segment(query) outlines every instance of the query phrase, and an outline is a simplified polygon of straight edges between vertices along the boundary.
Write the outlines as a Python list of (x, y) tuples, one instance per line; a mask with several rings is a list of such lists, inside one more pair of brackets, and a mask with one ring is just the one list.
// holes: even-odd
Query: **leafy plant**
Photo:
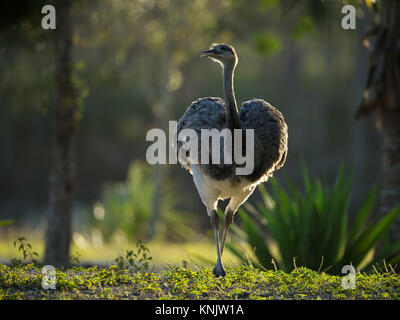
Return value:
[[(152, 258), (153, 257), (149, 256), (150, 250), (145, 246), (141, 240), (138, 240), (135, 250), (127, 250), (125, 258), (121, 256), (117, 257), (114, 261), (115, 261), (119, 269), (131, 269), (135, 272), (139, 272), (142, 270), (148, 270), (151, 262)], [(154, 268), (154, 263), (153, 266)]]
[[(238, 248), (228, 244), (228, 248), (245, 263), (252, 263), (269, 268), (273, 262), (276, 267), (288, 272), (294, 268), (296, 263), (314, 270), (322, 270), (337, 274), (341, 272), (341, 268), (345, 265), (351, 264), (361, 269), (368, 269), (375, 263), (380, 262), (387, 257), (392, 257), (400, 248), (400, 241), (392, 244), (385, 238), (390, 227), (400, 213), (400, 206), (391, 211), (377, 223), (368, 220), (375, 204), (378, 189), (377, 184), (371, 189), (349, 228), (349, 204), (351, 195), (352, 175), (346, 174), (343, 168), (339, 169), (335, 183), (330, 187), (327, 182), (317, 178), (311, 179), (306, 169), (303, 165), (304, 195), (295, 187), (291, 181), (287, 181), (288, 191), (275, 180), (271, 178), (272, 196), (267, 192), (262, 184), (258, 187), (263, 202), (254, 207), (248, 203), (238, 211), (243, 222), (243, 229), (233, 228), (254, 250), (256, 261), (252, 261), (242, 255)], [(400, 255), (392, 259), (387, 263), (396, 263), (400, 259)], [(265, 235), (264, 230), (269, 230), (269, 239)]]
[(24, 237), (20, 237), (13, 242), (13, 246), (16, 247), (18, 246), (18, 252), (22, 252), (23, 256), (23, 260), (22, 260), (18, 258), (12, 258), (11, 262), (13, 266), (21, 265), (27, 262), (27, 258), (29, 257), (32, 263), (38, 264), (38, 261), (34, 258), (39, 256), (37, 252), (32, 251), (32, 247), (30, 243), (28, 243)]
[(13, 220), (0, 220), (0, 227), (8, 225), (13, 223)]
[(80, 263), (80, 257), (82, 255), (78, 252), (74, 252), (76, 253), (70, 256), (70, 260), (72, 264), (77, 265)]
[[(145, 237), (153, 213), (155, 194), (156, 191), (153, 174), (153, 167), (144, 163), (136, 161), (130, 166), (126, 181), (115, 183), (105, 185), (99, 201), (94, 207), (94, 218), (92, 221), (92, 226), (99, 230), (106, 241), (110, 240), (115, 233), (122, 232), (129, 240), (134, 240)], [(193, 221), (187, 218), (188, 214), (183, 214), (177, 210), (176, 196), (170, 181), (166, 181), (162, 186), (162, 194), (160, 206), (161, 215), (157, 225), (157, 237), (167, 237), (171, 240), (179, 240), (186, 239), (192, 229)], [(96, 210), (101, 213), (96, 217)]]

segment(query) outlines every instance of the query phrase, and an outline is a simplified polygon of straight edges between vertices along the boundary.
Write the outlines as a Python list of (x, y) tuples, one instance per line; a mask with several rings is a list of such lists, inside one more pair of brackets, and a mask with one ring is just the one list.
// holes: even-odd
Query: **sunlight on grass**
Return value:
[(155, 273), (147, 272), (133, 272), (129, 269), (112, 266), (104, 268), (95, 267), (75, 267), (56, 272), (55, 284), (56, 290), (41, 290), (43, 279), (41, 268), (32, 264), (12, 268), (8, 266), (0, 264), (0, 295), (0, 300), (53, 299), (59, 300), (74, 299), (110, 299), (114, 300), (125, 299), (172, 299), (189, 300), (206, 299), (210, 300), (235, 299), (266, 299), (271, 300), (282, 299), (309, 300), (336, 299), (344, 300), (367, 299), (400, 299), (400, 277), (393, 272), (377, 273), (370, 275), (356, 273), (356, 287), (352, 289), (343, 288), (342, 277), (319, 273), (303, 267), (297, 268), (290, 273), (271, 270), (264, 271), (250, 266), (230, 267), (226, 268), (227, 273), (225, 277), (214, 277), (211, 268), (205, 267), (199, 267), (192, 269), (181, 266), (173, 266)]
[[(163, 269), (168, 265), (182, 264), (184, 260), (190, 266), (212, 266), (216, 260), (216, 253), (214, 241), (203, 238), (195, 242), (173, 243), (168, 243), (157, 241), (146, 243), (155, 264), (155, 269)], [(101, 246), (95, 246), (89, 242), (82, 246), (78, 246), (74, 243), (72, 243), (70, 252), (71, 256), (78, 257), (80, 264), (97, 264), (101, 265), (110, 263), (120, 255), (124, 255), (126, 251), (135, 247), (137, 243), (129, 242), (116, 244), (116, 243), (105, 244)], [(0, 262), (5, 263), (9, 263), (12, 258), (21, 258), (21, 255), (13, 245), (14, 239), (0, 239)], [(44, 242), (36, 237), (32, 237), (32, 239), (27, 238), (27, 241), (31, 244), (33, 249), (39, 254), (39, 261), (44, 257)], [(231, 266), (238, 266), (238, 260), (228, 249), (224, 253), (224, 265), (228, 267)]]

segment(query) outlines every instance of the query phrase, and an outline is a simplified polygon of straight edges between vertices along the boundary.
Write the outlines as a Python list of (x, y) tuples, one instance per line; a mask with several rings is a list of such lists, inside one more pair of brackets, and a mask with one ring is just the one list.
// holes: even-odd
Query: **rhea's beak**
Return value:
[(208, 49), (210, 50), (201, 51), (200, 53), (200, 57), (209, 57), (213, 55), (214, 53), (215, 55), (215, 50), (213, 49)]

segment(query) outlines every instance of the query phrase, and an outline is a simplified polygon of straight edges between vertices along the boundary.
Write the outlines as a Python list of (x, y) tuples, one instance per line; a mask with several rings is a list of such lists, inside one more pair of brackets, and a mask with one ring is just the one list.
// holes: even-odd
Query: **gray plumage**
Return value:
[[(244, 138), (246, 129), (254, 129), (254, 169), (252, 174), (239, 177), (235, 175), (236, 164), (224, 164), (222, 160), (220, 164), (212, 164), (210, 155), (209, 164), (200, 164), (201, 169), (212, 178), (217, 180), (234, 179), (245, 179), (252, 183), (260, 180), (264, 181), (276, 171), (283, 166), (286, 160), (288, 135), (287, 132), (287, 126), (281, 113), (275, 108), (267, 102), (261, 99), (253, 99), (243, 103), (239, 113), (239, 118), (243, 131), (242, 135)], [(196, 130), (200, 138), (200, 129), (211, 129), (215, 128), (219, 130), (227, 129), (225, 109), (225, 103), (221, 98), (211, 97), (197, 99), (189, 106), (184, 114), (178, 122), (177, 127), (177, 135), (183, 129), (188, 128)], [(221, 159), (223, 159), (223, 140), (221, 140)], [(178, 140), (178, 148), (182, 147), (183, 142)], [(184, 165), (185, 168), (191, 171), (190, 166)], [(200, 147), (198, 157), (200, 160)]]
[[(185, 163), (178, 155), (178, 161), (193, 175), (193, 179), (201, 199), (206, 208), (212, 224), (217, 250), (217, 263), (212, 273), (217, 276), (225, 276), (225, 272), (221, 258), (227, 234), (235, 212), (238, 208), (253, 192), (257, 184), (267, 181), (273, 173), (284, 165), (287, 156), (288, 130), (284, 119), (281, 113), (267, 102), (261, 99), (254, 99), (244, 102), (239, 111), (237, 107), (233, 84), (234, 71), (238, 61), (236, 53), (232, 46), (224, 44), (214, 44), (210, 49), (202, 52), (202, 56), (210, 58), (221, 65), (223, 69), (224, 99), (212, 97), (203, 98), (192, 102), (177, 124), (177, 136), (183, 129), (193, 129), (197, 134), (200, 143), (201, 129), (231, 130), (238, 129), (242, 130), (242, 141), (245, 145), (246, 129), (254, 129), (254, 170), (248, 175), (236, 175), (237, 165), (234, 160), (232, 164), (225, 164), (223, 158), (224, 140), (221, 136), (219, 145), (221, 162), (217, 164), (212, 164), (211, 141), (209, 148), (209, 164)], [(221, 246), (219, 242), (219, 219), (216, 212), (218, 200), (227, 198), (231, 199), (225, 211), (225, 219)], [(177, 149), (188, 153), (187, 141), (178, 139), (177, 144)], [(201, 146), (199, 142), (198, 149), (198, 159), (201, 159)], [(244, 145), (242, 151), (246, 150)]]

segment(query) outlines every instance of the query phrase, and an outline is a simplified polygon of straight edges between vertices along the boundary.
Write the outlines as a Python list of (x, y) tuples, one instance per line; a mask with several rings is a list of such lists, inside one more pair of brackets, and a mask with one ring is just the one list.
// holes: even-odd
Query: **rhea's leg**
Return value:
[(222, 238), (221, 251), (221, 256), (222, 256), (225, 244), (226, 239), (229, 229), (230, 225), (233, 221), (234, 212), (228, 209), (226, 213), (225, 212), (224, 227)]
[(226, 273), (223, 266), (221, 258), (221, 254), (219, 244), (219, 218), (217, 213), (215, 209), (210, 212), (210, 218), (213, 231), (216, 245), (217, 253), (217, 261), (216, 265), (213, 270), (213, 274), (218, 277), (221, 277), (226, 275)]
[(225, 211), (224, 228), (222, 237), (221, 250), (221, 257), (223, 252), (227, 235), (235, 213), (241, 204), (246, 201), (253, 191), (254, 191), (255, 187), (250, 188), (252, 189), (246, 189), (248, 190), (244, 191), (238, 195), (235, 195), (235, 197), (232, 197)]
[(218, 215), (216, 211), (218, 199), (219, 191), (214, 188), (211, 180), (206, 178), (197, 165), (192, 164), (193, 179), (196, 187), (200, 196), (201, 200), (207, 209), (207, 212), (210, 218), (215, 240), (217, 252), (217, 262), (215, 267), (213, 270), (214, 275), (219, 276), (224, 276), (226, 273), (223, 267), (220, 250), (219, 243), (219, 219)]

